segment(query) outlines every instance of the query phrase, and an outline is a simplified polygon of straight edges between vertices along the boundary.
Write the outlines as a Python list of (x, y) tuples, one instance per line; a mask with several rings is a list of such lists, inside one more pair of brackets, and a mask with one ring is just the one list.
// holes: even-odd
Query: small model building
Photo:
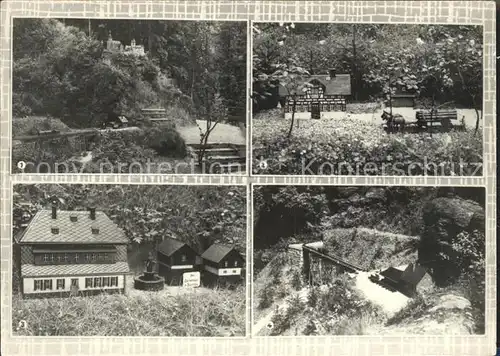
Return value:
[(384, 277), (381, 282), (406, 295), (409, 297), (413, 297), (419, 290), (419, 286), (424, 278), (431, 278), (428, 274), (425, 268), (418, 264), (410, 263), (405, 269), (404, 271), (393, 267), (390, 267), (380, 273), (380, 276)]
[[(337, 74), (335, 69), (330, 69), (328, 74), (318, 75), (312, 75), (304, 80), (302, 83), (297, 83), (297, 87), (303, 87), (303, 90), (296, 94), (295, 117), (304, 119), (308, 118), (319, 119), (337, 111), (346, 111), (347, 100), (351, 95), (351, 78), (350, 74)], [(292, 95), (287, 87), (280, 85), (278, 91), (280, 99), (280, 103), (283, 108), (286, 120), (292, 117), (293, 103)]]
[(189, 245), (173, 238), (167, 237), (157, 246), (157, 252), (158, 274), (165, 278), (165, 282), (170, 285), (183, 285), (183, 274), (187, 272), (192, 272), (196, 270), (196, 262), (198, 255)]
[(201, 256), (203, 263), (203, 282), (205, 285), (222, 284), (237, 284), (241, 282), (243, 278), (242, 272), (244, 265), (244, 259), (238, 251), (232, 247), (220, 244), (212, 244)]
[(127, 260), (127, 248), (128, 240), (123, 231), (102, 212), (96, 212), (96, 208), (91, 208), (87, 211), (70, 211), (58, 210), (56, 202), (53, 202), (52, 209), (38, 211), (17, 239), (16, 247), (19, 255), (21, 290), (24, 297), (37, 296), (62, 296), (98, 293), (103, 291), (110, 292), (125, 292), (126, 275), (130, 272)]

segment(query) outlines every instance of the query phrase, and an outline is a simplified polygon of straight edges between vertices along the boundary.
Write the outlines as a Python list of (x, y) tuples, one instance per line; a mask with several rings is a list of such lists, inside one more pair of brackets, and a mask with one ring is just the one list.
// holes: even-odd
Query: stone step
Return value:
[(222, 164), (231, 163), (245, 163), (246, 159), (246, 157), (236, 156), (238, 155), (232, 156), (216, 156), (206, 155), (203, 157), (203, 161), (213, 162), (217, 162)]
[[(227, 143), (209, 143), (205, 146), (207, 149), (214, 148), (229, 148), (238, 149), (243, 148), (246, 146), (244, 145), (239, 145)], [(199, 149), (199, 148), (204, 145), (197, 143), (190, 143), (189, 146), (195, 149)]]
[(159, 119), (163, 118), (167, 119), (167, 118), (165, 113), (149, 113), (151, 114), (146, 114), (145, 117), (149, 119)]
[[(209, 149), (205, 150), (204, 156), (207, 157), (207, 156), (218, 157), (224, 156), (229, 157), (240, 157), (237, 151), (233, 149), (229, 148), (215, 148), (213, 149)], [(198, 150), (196, 150), (192, 152), (196, 153), (194, 154), (198, 154)]]
[(152, 117), (146, 119), (150, 120), (148, 121), (155, 122), (172, 122), (173, 120), (169, 118), (162, 117), (156, 118), (150, 118)]
[(144, 108), (140, 110), (145, 113), (148, 112), (146, 113), (155, 112), (165, 112), (167, 111), (163, 108)]
[(242, 163), (236, 163), (233, 162), (229, 163), (225, 163), (217, 164), (212, 166), (208, 165), (203, 168), (207, 171), (205, 172), (211, 174), (232, 173), (237, 173), (244, 174), (246, 171), (246, 164)]

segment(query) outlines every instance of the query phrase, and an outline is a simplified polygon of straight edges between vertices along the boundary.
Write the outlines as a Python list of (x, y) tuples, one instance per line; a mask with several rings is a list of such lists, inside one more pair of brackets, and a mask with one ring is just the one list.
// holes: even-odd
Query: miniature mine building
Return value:
[(110, 292), (125, 292), (126, 276), (130, 272), (127, 260), (127, 248), (128, 240), (123, 231), (104, 213), (90, 207), (88, 211), (72, 211), (58, 210), (54, 201), (51, 209), (45, 209), (37, 212), (26, 228), (15, 238), (20, 274), (20, 291), (24, 297), (41, 297), (97, 294), (103, 291)]
[(187, 272), (192, 272), (196, 270), (196, 262), (198, 255), (189, 245), (176, 239), (167, 236), (157, 247), (157, 252), (158, 274), (164, 278), (166, 284), (173, 285), (183, 285), (183, 274)]
[(422, 279), (427, 276), (430, 278), (425, 268), (418, 264), (410, 263), (404, 271), (393, 267), (390, 267), (380, 273), (381, 276), (385, 278), (380, 282), (402, 293), (409, 297), (413, 297), (418, 291), (418, 286)]
[[(310, 119), (308, 118), (319, 119), (328, 116), (337, 111), (346, 111), (346, 107), (347, 101), (351, 95), (351, 78), (350, 74), (337, 74), (335, 69), (330, 69), (328, 74), (312, 75), (304, 79), (303, 83), (297, 83), (297, 87), (303, 87), (303, 90), (296, 94), (295, 118), (302, 119)], [(280, 103), (283, 107), (285, 118), (290, 120), (293, 109), (293, 99), (291, 94), (287, 88), (280, 84), (278, 91), (280, 99)]]
[(234, 248), (226, 245), (218, 244), (212, 244), (201, 256), (203, 263), (203, 269), (202, 280), (204, 285), (233, 285), (241, 283), (243, 276), (242, 272), (244, 265), (244, 257)]

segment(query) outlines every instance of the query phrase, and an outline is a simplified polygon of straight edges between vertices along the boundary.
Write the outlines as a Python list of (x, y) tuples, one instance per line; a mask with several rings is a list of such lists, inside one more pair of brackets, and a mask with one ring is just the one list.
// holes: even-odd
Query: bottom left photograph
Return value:
[(12, 327), (15, 336), (197, 336), (216, 337), (245, 336), (246, 317), (245, 266), (246, 262), (247, 186), (190, 185), (18, 184), (13, 186)]

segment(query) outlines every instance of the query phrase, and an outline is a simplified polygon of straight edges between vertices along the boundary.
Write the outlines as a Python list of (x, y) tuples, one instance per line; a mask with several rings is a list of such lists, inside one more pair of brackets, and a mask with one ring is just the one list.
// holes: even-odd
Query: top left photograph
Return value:
[(246, 174), (247, 86), (247, 21), (132, 20), (126, 19), (12, 18), (12, 161), (12, 174), (49, 174), (242, 174)]

